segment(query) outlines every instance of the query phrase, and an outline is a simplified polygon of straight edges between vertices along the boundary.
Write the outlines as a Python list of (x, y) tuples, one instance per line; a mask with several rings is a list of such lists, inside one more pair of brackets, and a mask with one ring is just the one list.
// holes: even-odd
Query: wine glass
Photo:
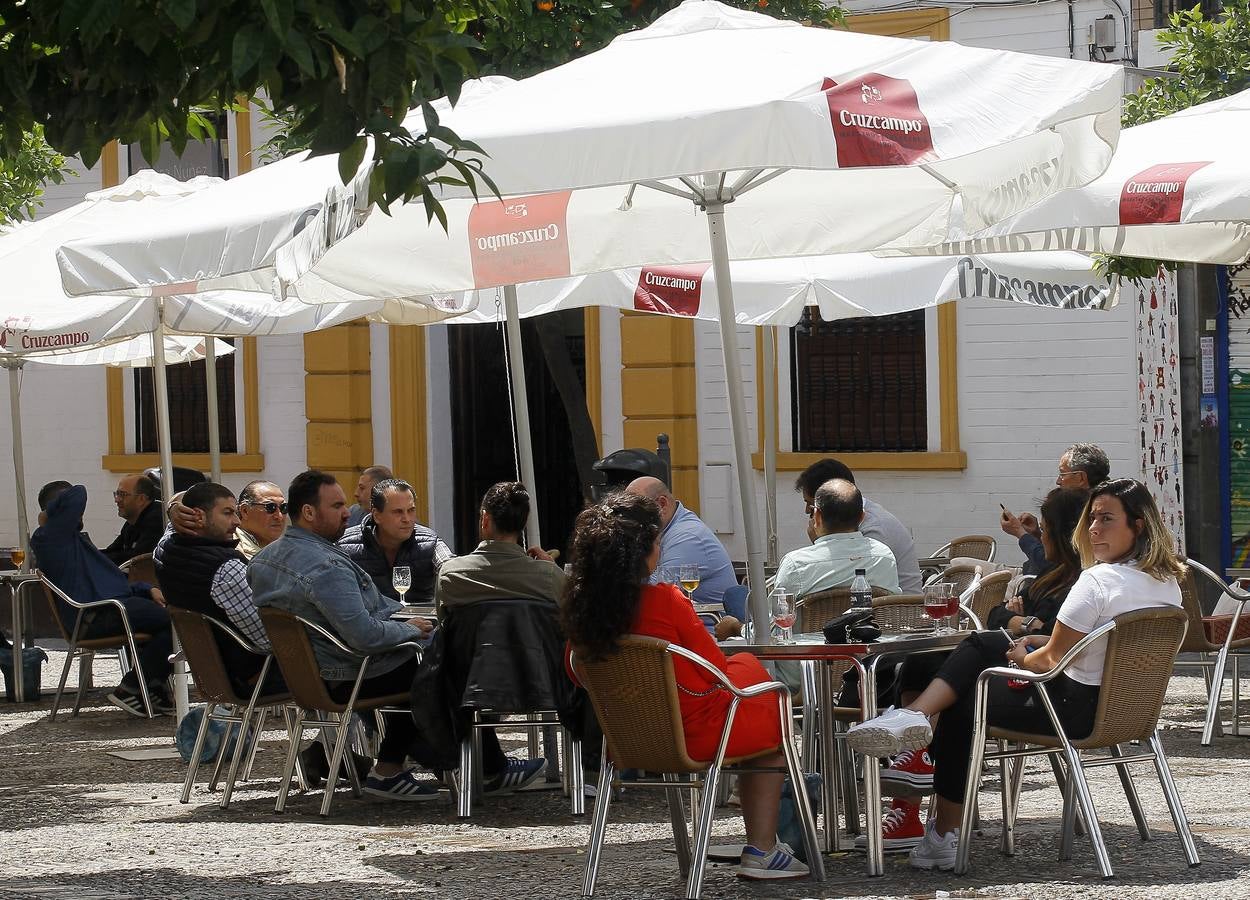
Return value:
[(21, 572), (26, 556), (25, 550), (20, 547), (15, 547), (10, 552), (10, 557), (12, 562), (17, 569)]
[(411, 568), (408, 566), (395, 566), (392, 571), (392, 583), (394, 588), (399, 595), (401, 603), (404, 602), (404, 596), (411, 586)]
[(951, 583), (944, 583), (943, 588), (946, 604), (946, 616), (951, 617), (951, 620), (945, 630), (948, 633), (955, 630), (960, 610), (960, 597), (955, 585)]
[(770, 608), (773, 621), (776, 626), (782, 630), (778, 643), (787, 644), (793, 643), (792, 629), (796, 619), (796, 612), (792, 595), (784, 591), (775, 590), (770, 597)]
[(942, 633), (941, 620), (946, 614), (948, 601), (944, 590), (951, 585), (940, 583), (924, 586), (924, 607), (925, 615), (934, 622), (934, 633)]
[(698, 587), (700, 583), (700, 567), (696, 564), (686, 564), (679, 567), (679, 577), (682, 588), (686, 591), (689, 598), (693, 603), (693, 593)]

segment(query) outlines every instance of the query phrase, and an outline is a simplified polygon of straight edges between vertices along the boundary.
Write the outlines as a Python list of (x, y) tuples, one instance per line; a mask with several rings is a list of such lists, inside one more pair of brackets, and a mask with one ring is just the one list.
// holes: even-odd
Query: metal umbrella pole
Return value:
[(762, 330), (763, 369), (759, 386), (763, 399), (763, 463), (764, 467), (767, 543), (766, 548), (768, 565), (775, 567), (779, 564), (777, 493), (778, 408), (774, 386), (776, 382), (778, 337), (778, 328), (766, 325)]
[[(765, 554), (748, 441), (748, 428), (741, 379), (731, 272), (724, 222), (724, 201), (720, 199), (705, 199), (703, 203), (707, 215), (713, 271), (717, 288), (718, 314), (734, 448), (735, 465), (740, 489), (747, 552), (748, 574), (750, 586), (749, 608), (756, 641), (761, 641), (771, 634), (771, 623), (765, 586)], [(708, 186), (707, 193), (712, 193), (714, 187)]]
[[(167, 500), (174, 494), (174, 470), (173, 466), (167, 378), (166, 374), (164, 302), (162, 298), (158, 310), (158, 322), (153, 334), (153, 367), (155, 387), (155, 401), (162, 487), (161, 515), (165, 515)], [(177, 723), (187, 714), (189, 706), (189, 692), (185, 662), (180, 659), (174, 663), (173, 674), (174, 696)], [(179, 655), (180, 647), (175, 630), (174, 635), (174, 654)]]
[[(9, 396), (11, 416), (12, 452), (15, 475), (15, 490), (19, 540), (19, 546), (24, 553), (29, 554), (29, 528), (25, 487), (24, 457), (20, 403), (21, 370), (24, 362), (18, 358), (3, 361), (3, 366), (8, 369)], [(29, 564), (24, 560), (22, 570), (26, 569)]]
[(530, 510), (526, 528), (527, 542), (530, 546), (542, 547), (539, 523), (533, 448), (530, 424), (517, 293), (515, 285), (506, 285), (503, 290), (506, 319), (506, 330), (510, 386), (520, 478), (530, 493)]
[(205, 364), (208, 426), (208, 440), (210, 460), (211, 480), (219, 485), (222, 481), (217, 375), (216, 371), (215, 338), (211, 336), (205, 336), (204, 360)]

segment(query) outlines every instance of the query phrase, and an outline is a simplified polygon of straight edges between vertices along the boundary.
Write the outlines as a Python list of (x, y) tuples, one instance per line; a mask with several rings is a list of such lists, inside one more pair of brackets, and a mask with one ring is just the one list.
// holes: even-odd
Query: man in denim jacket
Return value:
[[(345, 494), (332, 475), (311, 469), (295, 477), (287, 493), (291, 526), (282, 537), (262, 549), (249, 564), (248, 579), (256, 606), (284, 609), (325, 628), (353, 650), (372, 656), (358, 696), (369, 697), (410, 692), (417, 661), (411, 648), (387, 649), (406, 642), (425, 642), (433, 625), (420, 617), (403, 622), (391, 618), (401, 604), (380, 595), (369, 575), (353, 563), (335, 544), (346, 528), (348, 509)], [(430, 783), (418, 781), (404, 763), (416, 729), (409, 716), (391, 717), (374, 766), (365, 783), (366, 792), (402, 800), (436, 799), (438, 790)], [(361, 662), (313, 632), (311, 639), (320, 670), (336, 700), (347, 701)]]

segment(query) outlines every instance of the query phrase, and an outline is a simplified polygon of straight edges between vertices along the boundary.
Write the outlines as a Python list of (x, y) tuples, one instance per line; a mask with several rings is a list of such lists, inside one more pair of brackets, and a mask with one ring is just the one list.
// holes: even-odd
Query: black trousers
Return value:
[[(416, 727), (410, 715), (388, 715), (386, 722), (386, 731), (379, 747), (377, 762), (403, 765), (416, 734)], [(414, 657), (398, 667), (378, 676), (366, 678), (361, 684), (358, 699), (371, 698), (401, 693), (406, 696), (410, 693), (417, 668), (417, 661)], [(353, 682), (331, 682), (329, 694), (338, 702), (346, 702), (351, 696)]]
[[(958, 698), (954, 705), (940, 714), (929, 750), (934, 766), (934, 790), (941, 798), (962, 804), (968, 777), (973, 735), (975, 688), (977, 677), (985, 669), (1006, 664), (1005, 654), (1011, 642), (1001, 631), (970, 634), (949, 656), (936, 675), (954, 690)], [(987, 705), (987, 722), (993, 726), (1040, 734), (1054, 734), (1052, 723), (1033, 685), (1018, 690), (1008, 686), (1006, 679), (996, 679), (990, 681)], [(1046, 686), (1063, 728), (1070, 739), (1087, 737), (1093, 730), (1099, 687), (1084, 684), (1061, 675)]]

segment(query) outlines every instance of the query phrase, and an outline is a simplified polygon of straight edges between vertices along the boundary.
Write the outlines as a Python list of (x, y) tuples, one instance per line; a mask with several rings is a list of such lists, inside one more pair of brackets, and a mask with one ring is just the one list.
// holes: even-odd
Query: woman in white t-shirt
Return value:
[[(954, 864), (971, 748), (975, 682), (984, 669), (1011, 663), (1035, 672), (1049, 672), (1080, 639), (1117, 616), (1138, 609), (1182, 605), (1178, 581), (1186, 572), (1148, 488), (1133, 479), (1116, 479), (1094, 487), (1076, 530), (1070, 537), (1084, 569), (1057, 613), (1053, 635), (1032, 634), (1013, 642), (1005, 631), (973, 633), (952, 653), (924, 692), (904, 708), (894, 709), (850, 729), (847, 742), (860, 753), (879, 757), (928, 746), (934, 768), (935, 812), (920, 843), (910, 851), (913, 867), (951, 869)], [(1067, 734), (1074, 740), (1089, 735), (1093, 729), (1107, 642), (1100, 641), (1082, 651), (1046, 688)], [(1001, 678), (990, 681), (987, 712), (990, 725), (1034, 733), (1054, 733), (1051, 723), (1031, 684), (1017, 689)], [(929, 723), (940, 712), (935, 728)]]

